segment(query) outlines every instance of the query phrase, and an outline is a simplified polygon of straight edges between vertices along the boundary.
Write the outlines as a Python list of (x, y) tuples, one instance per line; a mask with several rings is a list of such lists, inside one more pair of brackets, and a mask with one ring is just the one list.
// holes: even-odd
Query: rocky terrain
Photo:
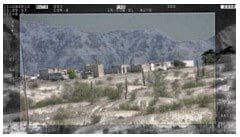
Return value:
[[(149, 114), (144, 111), (144, 106), (138, 110), (123, 110), (119, 109), (119, 104), (129, 101), (123, 98), (115, 101), (111, 101), (106, 98), (100, 98), (98, 102), (93, 103), (84, 101), (77, 103), (69, 103), (52, 105), (44, 107), (33, 109), (30, 110), (30, 132), (33, 133), (227, 133), (235, 133), (235, 120), (236, 116), (235, 105), (235, 91), (234, 93), (235, 84), (233, 79), (235, 79), (235, 75), (234, 71), (224, 71), (224, 64), (217, 66), (217, 73), (222, 72), (220, 77), (215, 80), (207, 77), (203, 80), (210, 83), (214, 80), (217, 89), (216, 96), (216, 107), (198, 107), (198, 105), (194, 105), (190, 107), (186, 107), (161, 113), (156, 112)], [(182, 90), (178, 98), (159, 97), (159, 102), (154, 105), (163, 104), (168, 104), (173, 101), (175, 101), (183, 97), (200, 94), (205, 94), (214, 93), (214, 88), (209, 85), (207, 86), (196, 88), (192, 88), (191, 92)], [(135, 89), (138, 93), (135, 99), (132, 103), (137, 105), (139, 101), (147, 101), (147, 98), (150, 98), (151, 94), (144, 94), (144, 89), (140, 82), (137, 89), (134, 85), (131, 85), (135, 88), (129, 88), (129, 95)], [(21, 122), (20, 125), (12, 121), (10, 125), (6, 124), (4, 130), (6, 133), (11, 132), (25, 132), (25, 122)], [(56, 115), (60, 108), (64, 108), (65, 112), (71, 116), (65, 119), (65, 121), (59, 125), (51, 118)], [(100, 115), (101, 119), (96, 123), (92, 123), (91, 115)], [(45, 82), (38, 89), (34, 89), (34, 91), (45, 92), (43, 89)], [(48, 89), (49, 94), (59, 94)], [(31, 90), (28, 90), (30, 99), (31, 97), (32, 99)], [(5, 115), (5, 119), (15, 116)], [(121, 81), (123, 76), (119, 76), (118, 80)], [(211, 117), (214, 119), (206, 119), (203, 117)], [(168, 80), (173, 78), (169, 75)], [(134, 74), (135, 78), (139, 74)], [(51, 81), (47, 84), (53, 84)], [(152, 92), (150, 89), (146, 92)], [(100, 79), (104, 80), (104, 77)], [(108, 83), (114, 83), (114, 81)], [(185, 96), (181, 96), (182, 93)]]
[[(83, 80), (85, 79), (67, 80), (54, 82), (48, 81), (38, 81), (38, 86), (33, 88), (30, 87), (32, 81), (29, 82), (29, 86), (27, 90), (29, 98), (31, 102), (29, 114), (31, 126), (43, 125), (47, 126), (54, 125), (63, 125), (67, 126), (72, 125), (87, 127), (92, 128), (93, 125), (103, 127), (110, 125), (120, 126), (125, 125), (129, 126), (134, 125), (151, 125), (155, 126), (164, 125), (170, 127), (177, 125), (177, 127), (185, 127), (192, 124), (196, 124), (215, 123), (215, 95), (213, 83), (214, 81), (214, 66), (206, 66), (205, 68), (208, 75), (206, 77), (202, 77), (201, 81), (204, 85), (196, 85), (192, 87), (182, 88), (187, 83), (195, 80), (196, 68), (185, 68), (176, 70), (174, 69), (161, 72), (165, 74), (166, 88), (165, 92), (169, 94), (157, 96), (157, 100), (154, 104), (152, 103), (155, 97), (154, 93), (154, 89), (148, 81), (145, 87), (142, 82), (142, 73), (115, 74), (111, 74), (98, 78)], [(46, 101), (48, 98), (52, 100), (63, 95), (66, 84), (73, 85), (76, 81), (79, 82), (88, 83), (92, 82), (94, 87), (106, 87), (116, 87), (117, 84), (124, 83), (127, 76), (128, 82), (127, 100), (125, 96), (126, 91), (123, 89), (120, 98), (112, 100), (105, 96), (99, 97), (93, 102), (85, 100), (78, 102), (72, 102), (52, 104), (47, 104), (43, 106), (40, 106), (36, 103)], [(213, 98), (202, 98), (207, 102), (202, 106), (198, 103), (199, 99), (199, 95), (213, 96)], [(179, 90), (173, 91), (172, 84), (175, 80), (179, 80)], [(146, 72), (146, 77), (153, 77), (148, 75)], [(24, 113), (22, 113), (22, 118), (24, 118)], [(167, 105), (169, 108), (164, 109)], [(181, 101), (181, 104), (176, 103)], [(93, 132), (100, 132), (96, 130)], [(55, 118), (59, 116), (61, 118)]]

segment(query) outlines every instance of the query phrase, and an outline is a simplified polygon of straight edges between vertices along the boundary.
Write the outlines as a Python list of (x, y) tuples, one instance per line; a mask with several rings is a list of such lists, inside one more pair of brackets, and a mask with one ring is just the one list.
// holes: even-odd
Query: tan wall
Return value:
[(186, 67), (194, 67), (194, 61), (192, 60), (183, 60), (183, 61), (186, 65)]
[(97, 72), (97, 77), (105, 76), (104, 75), (104, 69), (102, 64), (98, 65), (95, 66), (97, 67), (95, 67), (97, 71), (96, 74)]
[(95, 65), (90, 64), (90, 65), (85, 66), (85, 71), (93, 72), (94, 76), (95, 77), (99, 77), (104, 76), (104, 72), (103, 65), (101, 64), (93, 64)]
[(149, 64), (142, 64), (142, 69), (144, 72), (148, 72), (151, 71), (151, 68)]

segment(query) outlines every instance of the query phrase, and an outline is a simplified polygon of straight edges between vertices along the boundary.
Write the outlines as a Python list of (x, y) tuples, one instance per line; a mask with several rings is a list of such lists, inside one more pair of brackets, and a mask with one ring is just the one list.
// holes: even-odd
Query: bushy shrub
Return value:
[(213, 70), (208, 70), (210, 71), (206, 71), (205, 74), (205, 78), (210, 78), (215, 77), (215, 71)]
[(181, 89), (180, 88), (180, 81), (177, 79), (175, 79), (171, 84), (173, 92), (174, 91)]
[(174, 102), (169, 105), (169, 109), (172, 110), (176, 110), (181, 108), (182, 106), (183, 108), (183, 105), (181, 101), (176, 101), (178, 102)]
[(72, 97), (72, 95), (74, 90), (74, 86), (70, 84), (64, 84), (62, 94), (63, 99), (67, 100)]
[(133, 82), (133, 85), (138, 85), (139, 81), (138, 77), (137, 80), (136, 78)]
[(182, 85), (182, 89), (186, 89), (198, 87), (205, 86), (205, 83), (203, 82), (188, 82)]
[(61, 107), (62, 108), (58, 108), (55, 115), (53, 116), (53, 120), (56, 121), (56, 124), (64, 124), (65, 119), (69, 118), (71, 116), (69, 112), (70, 111), (68, 111), (65, 109)]
[(149, 114), (155, 113), (155, 107), (154, 106), (158, 100), (158, 98), (154, 98), (154, 99), (150, 101), (148, 106), (146, 110), (146, 113)]
[(62, 120), (68, 118), (69, 114), (68, 111), (61, 107), (62, 108), (58, 108), (56, 112), (56, 115), (54, 115), (53, 120)]
[(125, 103), (120, 104), (119, 108), (122, 110), (139, 110), (139, 107), (135, 105), (130, 105), (130, 103), (129, 102), (125, 102)]
[(69, 84), (65, 84), (64, 87), (62, 94), (62, 97), (68, 102), (74, 102), (89, 101), (93, 102), (97, 97), (104, 96), (103, 88), (99, 87), (97, 87), (91, 88), (91, 85), (89, 83), (81, 82), (75, 82), (75, 83), (71, 85)]
[(28, 85), (30, 89), (34, 89), (39, 87), (39, 83), (38, 80), (36, 80), (29, 82)]
[(160, 105), (158, 109), (153, 110), (152, 104), (151, 106), (150, 104), (148, 108), (147, 109), (147, 113), (153, 113), (157, 111), (162, 113), (165, 112), (175, 110), (181, 109), (184, 106), (189, 107), (195, 104), (198, 104), (200, 108), (201, 107), (208, 107), (206, 106), (210, 103), (214, 103), (214, 95), (207, 95), (199, 94), (201, 95), (195, 96), (184, 98), (178, 101), (168, 104), (166, 104)]
[(196, 104), (196, 101), (194, 96), (186, 98), (184, 98), (182, 100), (184, 104), (186, 107), (190, 107), (191, 105)]
[(181, 101), (176, 101), (178, 102), (174, 102), (169, 104), (160, 105), (159, 107), (159, 111), (161, 112), (164, 112), (169, 111), (176, 110), (180, 109), (183, 105)]
[(152, 84), (151, 84), (154, 90), (154, 95), (155, 97), (164, 96), (167, 94), (166, 91), (166, 81), (165, 79), (166, 75), (162, 73), (164, 72), (161, 71), (154, 71), (153, 73), (153, 77), (152, 75), (153, 79), (150, 81), (153, 81)]
[(74, 102), (77, 102), (85, 100), (89, 100), (92, 94), (90, 93), (92, 92), (90, 84), (81, 82), (75, 82), (74, 85), (74, 89), (71, 96), (69, 96), (71, 97), (67, 99)]
[(192, 105), (197, 104), (200, 106), (198, 107), (208, 107), (206, 106), (210, 103), (214, 103), (214, 97), (215, 99), (214, 95), (200, 94), (199, 95), (186, 98), (182, 99), (182, 100), (184, 104), (184, 105), (188, 107)]
[(108, 76), (106, 80), (111, 81), (114, 79), (112, 76)]
[(190, 95), (195, 91), (190, 89), (186, 91), (186, 95)]
[(161, 97), (167, 97), (171, 98), (175, 96), (175, 92), (172, 92), (166, 91), (164, 92), (160, 92), (159, 95)]
[(34, 108), (45, 107), (49, 105), (53, 105), (62, 103), (63, 99), (60, 97), (55, 96), (57, 95), (53, 95), (49, 98), (47, 98), (36, 103), (36, 104), (30, 107)]
[(95, 115), (95, 114), (91, 116), (91, 123), (94, 124), (99, 123), (101, 120), (101, 116), (99, 115)]
[(180, 75), (181, 71), (177, 70), (173, 71), (174, 73), (174, 77), (178, 77)]
[(146, 110), (147, 114), (153, 114), (155, 112), (155, 108), (152, 106), (148, 106)]
[(77, 77), (77, 73), (74, 69), (70, 68), (66, 70), (68, 71), (67, 72), (68, 74), (70, 79), (78, 78)]
[(120, 99), (121, 95), (121, 92), (116, 89), (108, 87), (104, 89), (105, 91), (104, 90), (106, 97), (107, 95), (110, 100), (115, 100)]
[(175, 60), (171, 63), (175, 66), (174, 67), (178, 68), (183, 67), (187, 66), (185, 65), (187, 64), (179, 60)]
[(95, 87), (91, 88), (91, 85), (88, 83), (80, 82), (76, 82), (72, 85), (66, 84), (64, 86), (64, 91), (62, 92), (62, 96), (65, 100), (67, 102), (76, 102), (85, 101), (89, 101), (93, 102), (99, 97), (107, 96), (110, 100), (116, 100), (121, 98), (121, 95), (123, 88), (122, 84), (117, 84), (117, 89), (110, 87)]
[(182, 77), (183, 78), (187, 78), (189, 74), (188, 72), (187, 72), (183, 74)]
[(206, 106), (210, 103), (214, 103), (214, 95), (203, 95), (201, 94), (196, 97), (196, 102), (199, 106), (200, 107), (208, 107)]
[(104, 83), (102, 80), (99, 80), (95, 82), (96, 85), (100, 85)]
[(211, 49), (206, 51), (200, 56), (202, 56), (202, 60), (204, 64), (214, 64), (215, 62), (215, 52)]
[(136, 92), (133, 92), (130, 97), (130, 101), (134, 101), (136, 98)]
[(157, 100), (155, 99), (154, 99), (149, 102), (149, 106), (154, 106), (156, 104)]

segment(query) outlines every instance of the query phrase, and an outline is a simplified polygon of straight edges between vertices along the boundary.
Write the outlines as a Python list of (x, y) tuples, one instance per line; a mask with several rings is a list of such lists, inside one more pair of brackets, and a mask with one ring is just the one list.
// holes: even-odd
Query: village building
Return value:
[(123, 74), (124, 74), (130, 71), (130, 65), (120, 65), (119, 69), (120, 67), (120, 73)]
[(129, 72), (130, 72), (130, 65), (124, 64), (122, 65), (112, 66), (112, 68), (110, 70), (116, 74), (120, 74), (118, 73), (122, 74), (125, 74)]
[(154, 63), (154, 70), (166, 70), (173, 67), (172, 63), (169, 61), (165, 62)]
[(126, 64), (122, 64), (124, 65), (119, 65), (113, 66), (109, 69), (105, 69), (105, 73), (108, 74), (125, 74), (131, 71), (131, 66)]
[(168, 61), (165, 61), (164, 64), (167, 68), (168, 69), (173, 67), (173, 66), (172, 62)]
[(104, 69), (104, 73), (107, 74), (116, 74), (120, 73), (119, 68), (115, 67), (108, 69)]
[[(153, 71), (157, 70), (157, 71), (161, 70), (165, 70), (169, 69), (174, 68), (174, 67), (171, 61), (166, 61), (164, 62), (153, 62), (149, 63), (137, 64), (128, 65), (126, 64), (113, 66), (109, 69), (105, 69), (104, 72), (106, 74), (125, 74), (129, 72), (135, 73), (140, 72), (146, 72)], [(186, 67), (194, 67), (194, 61), (192, 60), (183, 60), (182, 63), (183, 61), (186, 65)], [(89, 73), (88, 73), (89, 75), (91, 74)], [(91, 69), (86, 69), (89, 70)], [(96, 77), (95, 75), (94, 77)]]
[(83, 78), (100, 77), (104, 76), (104, 72), (103, 65), (101, 64), (87, 64), (84, 69), (84, 71), (82, 75), (83, 75)]
[(149, 63), (150, 65), (150, 70), (153, 71), (155, 70), (155, 64), (153, 63)]
[(90, 79), (94, 78), (94, 73), (90, 71), (84, 71), (82, 74), (82, 78), (85, 79)]
[(194, 67), (194, 60), (182, 60), (184, 61), (181, 61), (185, 63), (185, 67)]
[(159, 62), (161, 63), (155, 63), (154, 66), (154, 70), (167, 70), (167, 65), (163, 63), (165, 62)]
[(46, 68), (48, 69), (43, 69), (39, 71), (39, 79), (48, 80), (60, 80), (67, 79), (68, 77), (67, 71), (66, 69), (54, 68)]
[(131, 71), (134, 72), (142, 72), (140, 71), (148, 72), (154, 70), (154, 65), (150, 63), (143, 63), (145, 64), (140, 64), (134, 65), (136, 64), (131, 65)]

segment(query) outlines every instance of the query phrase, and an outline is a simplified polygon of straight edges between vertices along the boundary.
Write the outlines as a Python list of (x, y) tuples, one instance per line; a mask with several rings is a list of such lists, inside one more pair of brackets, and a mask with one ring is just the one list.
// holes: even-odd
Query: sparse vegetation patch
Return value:
[(120, 104), (119, 109), (124, 110), (139, 110), (139, 107), (135, 105), (130, 105), (130, 103), (129, 102), (125, 102), (125, 103)]
[(91, 123), (94, 124), (99, 123), (101, 120), (101, 116), (99, 115), (95, 115), (95, 114), (91, 116)]
[(133, 82), (133, 85), (138, 85), (139, 83), (139, 79), (135, 79)]
[(180, 109), (183, 105), (181, 101), (177, 101), (179, 102), (174, 102), (169, 104), (161, 105), (159, 106), (158, 111), (160, 112), (164, 112), (169, 111), (176, 110)]
[(102, 80), (99, 80), (95, 82), (96, 85), (100, 85), (104, 83)]
[(70, 116), (69, 112), (65, 109), (64, 108), (60, 108), (55, 112), (57, 113), (53, 116), (53, 120), (57, 122), (57, 124), (64, 124), (64, 120), (70, 117)]
[(60, 97), (53, 95), (49, 98), (47, 98), (36, 103), (35, 105), (29, 107), (33, 108), (37, 108), (44, 107), (51, 105), (55, 105), (58, 104), (63, 103), (63, 99)]
[(114, 79), (112, 76), (108, 76), (106, 80), (111, 81)]
[(39, 81), (37, 80), (33, 80), (35, 81), (32, 81), (28, 83), (28, 87), (31, 89), (34, 89), (39, 87)]
[(205, 83), (203, 82), (188, 82), (182, 85), (182, 89), (187, 89), (192, 88), (205, 86)]
[(134, 92), (131, 94), (130, 101), (134, 101), (136, 98), (136, 94), (138, 93)]

